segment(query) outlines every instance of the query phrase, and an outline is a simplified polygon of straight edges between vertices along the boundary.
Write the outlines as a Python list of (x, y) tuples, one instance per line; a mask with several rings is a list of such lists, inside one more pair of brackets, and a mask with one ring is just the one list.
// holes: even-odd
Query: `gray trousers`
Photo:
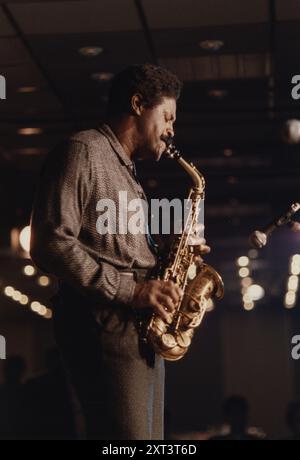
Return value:
[(64, 362), (77, 393), (85, 418), (87, 439), (158, 440), (163, 439), (164, 383), (164, 361), (144, 344), (139, 339), (132, 313), (124, 307), (105, 307), (97, 310), (98, 314), (92, 315), (89, 305), (78, 302), (70, 304), (70, 298), (64, 299), (60, 298), (56, 303), (54, 311), (54, 324), (56, 340), (61, 351)]

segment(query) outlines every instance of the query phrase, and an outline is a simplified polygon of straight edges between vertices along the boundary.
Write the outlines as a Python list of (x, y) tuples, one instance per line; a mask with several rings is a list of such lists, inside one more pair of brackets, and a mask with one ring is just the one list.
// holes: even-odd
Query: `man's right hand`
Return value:
[(163, 318), (166, 322), (171, 323), (172, 321), (172, 314), (177, 306), (183, 295), (183, 291), (173, 281), (152, 280), (137, 283), (135, 290), (133, 299), (131, 305), (136, 309), (153, 307), (154, 312)]

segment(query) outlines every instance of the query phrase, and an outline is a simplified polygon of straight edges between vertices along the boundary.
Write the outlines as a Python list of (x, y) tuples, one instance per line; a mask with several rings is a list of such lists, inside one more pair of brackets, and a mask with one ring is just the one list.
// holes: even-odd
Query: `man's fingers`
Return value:
[(196, 245), (198, 246), (194, 246), (194, 252), (196, 255), (207, 254), (211, 252), (211, 248), (207, 245)]
[(167, 295), (163, 294), (159, 294), (161, 295), (158, 295), (157, 299), (160, 304), (167, 308), (168, 311), (173, 312), (175, 309), (175, 304), (171, 298)]
[(194, 262), (198, 267), (202, 265), (204, 261), (200, 255), (198, 255), (194, 257)]
[(182, 289), (175, 283), (173, 281), (169, 280), (169, 281), (164, 282), (164, 286), (166, 286), (172, 289), (173, 290), (175, 290), (179, 297), (182, 297), (183, 293)]
[(154, 309), (157, 314), (165, 321), (170, 324), (172, 321), (172, 315), (166, 311), (163, 305), (158, 302), (157, 301), (154, 305)]
[(169, 282), (164, 285), (161, 292), (164, 294), (165, 294), (171, 298), (175, 304), (177, 304), (182, 296), (183, 294), (182, 290), (176, 284), (172, 282)]
[(200, 247), (200, 251), (202, 254), (206, 254), (211, 252), (211, 250), (210, 246), (206, 245), (201, 245)]

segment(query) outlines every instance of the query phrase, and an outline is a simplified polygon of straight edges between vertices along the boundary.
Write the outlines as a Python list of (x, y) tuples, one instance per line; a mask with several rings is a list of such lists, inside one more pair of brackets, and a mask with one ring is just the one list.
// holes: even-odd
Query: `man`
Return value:
[(177, 78), (167, 70), (148, 64), (129, 67), (115, 77), (111, 87), (106, 124), (100, 128), (77, 133), (51, 153), (43, 169), (32, 216), (31, 257), (41, 269), (57, 276), (60, 282), (60, 291), (54, 303), (54, 322), (56, 339), (79, 396), (86, 419), (87, 437), (99, 439), (163, 439), (164, 364), (161, 358), (139, 340), (136, 317), (145, 317), (154, 311), (168, 321), (183, 294), (175, 283), (147, 279), (149, 272), (156, 264), (156, 254), (146, 234), (97, 233), (99, 200), (109, 198), (116, 204), (117, 217), (119, 210), (119, 191), (126, 191), (128, 201), (145, 196), (136, 178), (133, 160), (137, 157), (159, 160), (166, 147), (161, 137), (174, 135), (173, 127), (176, 117), (176, 103), (182, 86)]

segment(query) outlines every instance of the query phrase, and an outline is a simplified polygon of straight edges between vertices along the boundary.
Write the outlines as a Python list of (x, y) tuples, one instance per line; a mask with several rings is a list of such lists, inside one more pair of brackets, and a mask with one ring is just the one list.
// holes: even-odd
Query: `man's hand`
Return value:
[(194, 263), (198, 266), (200, 266), (203, 262), (203, 260), (201, 256), (210, 253), (211, 249), (207, 244), (206, 246), (206, 240), (203, 238), (197, 237), (199, 238), (194, 238), (194, 242), (189, 246), (193, 246), (194, 256)]
[(171, 323), (172, 321), (172, 314), (182, 297), (183, 293), (181, 289), (176, 284), (171, 281), (151, 280), (140, 283), (137, 283), (134, 294), (133, 300), (131, 304), (134, 308), (153, 308), (154, 312), (163, 318), (166, 322)]
[(193, 232), (189, 237), (188, 241), (188, 245), (193, 247), (193, 251), (195, 255), (194, 258), (194, 263), (198, 266), (200, 266), (203, 262), (203, 260), (201, 256), (210, 253), (211, 249), (207, 244), (206, 246), (206, 241), (204, 237), (199, 235), (203, 234), (204, 229), (204, 225), (202, 224), (197, 224), (195, 227)]

